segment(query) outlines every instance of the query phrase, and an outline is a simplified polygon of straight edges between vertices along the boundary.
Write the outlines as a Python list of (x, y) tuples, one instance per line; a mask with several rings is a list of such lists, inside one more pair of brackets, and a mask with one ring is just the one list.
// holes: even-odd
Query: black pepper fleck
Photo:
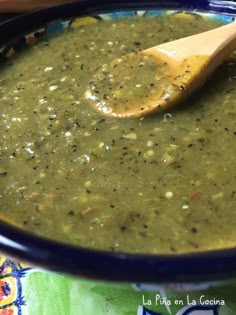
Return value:
[(191, 232), (193, 233), (197, 233), (198, 231), (199, 230), (195, 227), (192, 227)]
[(8, 173), (6, 172), (0, 172), (0, 177), (4, 177), (7, 176)]

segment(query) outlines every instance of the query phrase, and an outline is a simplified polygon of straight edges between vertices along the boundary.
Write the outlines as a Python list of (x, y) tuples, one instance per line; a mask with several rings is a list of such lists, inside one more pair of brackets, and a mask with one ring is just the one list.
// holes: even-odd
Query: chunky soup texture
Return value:
[[(158, 44), (217, 27), (221, 23), (194, 15), (175, 15), (162, 17), (139, 17), (97, 22), (89, 25), (81, 25), (52, 38), (46, 38), (0, 68), (0, 218), (28, 231), (67, 243), (108, 250), (142, 253), (180, 253), (236, 246), (236, 167), (235, 163), (236, 143), (236, 59), (233, 55), (220, 67), (205, 86), (179, 107), (160, 114), (144, 118), (124, 119), (107, 118), (96, 112), (89, 104), (84, 95), (93, 80), (93, 75), (104, 65), (125, 54), (150, 47)], [(139, 87), (134, 86), (134, 95)]]

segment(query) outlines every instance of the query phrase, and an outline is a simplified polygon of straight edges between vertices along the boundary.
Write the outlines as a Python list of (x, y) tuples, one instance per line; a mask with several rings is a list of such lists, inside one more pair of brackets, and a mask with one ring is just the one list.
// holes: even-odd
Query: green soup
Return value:
[(107, 250), (146, 253), (180, 253), (236, 246), (236, 167), (235, 163), (236, 143), (236, 59), (233, 55), (220, 67), (205, 86), (178, 108), (145, 118), (121, 119), (103, 117), (91, 107), (85, 96), (95, 74), (102, 66), (123, 55), (162, 43), (217, 27), (221, 23), (187, 14), (161, 17), (139, 17), (97, 22), (93, 24), (72, 26), (70, 30), (53, 38), (46, 38), (11, 61), (1, 66), (0, 91), (0, 218), (28, 231), (68, 243)]

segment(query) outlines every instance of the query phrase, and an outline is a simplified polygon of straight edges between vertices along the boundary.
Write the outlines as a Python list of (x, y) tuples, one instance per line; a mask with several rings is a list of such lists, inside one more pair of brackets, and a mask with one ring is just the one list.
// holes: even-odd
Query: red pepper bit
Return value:
[(30, 45), (34, 45), (36, 42), (36, 38), (35, 37), (31, 35), (32, 36), (28, 36), (27, 39), (27, 43)]
[(199, 198), (202, 194), (202, 192), (198, 191), (199, 192), (195, 192), (190, 196), (189, 200), (192, 201), (193, 201)]

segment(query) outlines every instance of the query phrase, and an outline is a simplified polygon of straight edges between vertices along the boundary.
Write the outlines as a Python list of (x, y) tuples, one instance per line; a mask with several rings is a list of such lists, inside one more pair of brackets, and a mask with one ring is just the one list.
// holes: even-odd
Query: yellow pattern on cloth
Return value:
[(21, 279), (24, 275), (26, 270), (30, 269), (25, 265), (12, 261), (7, 258), (1, 256), (0, 259), (0, 315), (17, 315), (22, 313), (20, 311), (25, 303), (22, 294), (22, 288)]

